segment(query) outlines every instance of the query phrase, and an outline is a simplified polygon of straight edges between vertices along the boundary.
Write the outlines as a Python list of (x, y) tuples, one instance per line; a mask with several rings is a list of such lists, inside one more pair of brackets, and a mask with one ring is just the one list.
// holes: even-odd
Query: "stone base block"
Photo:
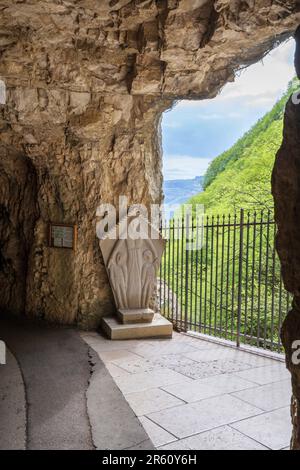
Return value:
[(117, 318), (113, 316), (109, 317), (104, 317), (101, 324), (104, 331), (107, 336), (112, 340), (134, 339), (143, 338), (153, 338), (172, 337), (173, 327), (171, 323), (159, 314), (155, 314), (152, 323), (146, 323), (120, 324)]
[(151, 323), (153, 319), (154, 315), (154, 311), (148, 308), (146, 309), (120, 309), (117, 313), (118, 319), (119, 319), (121, 323), (125, 324), (138, 323)]

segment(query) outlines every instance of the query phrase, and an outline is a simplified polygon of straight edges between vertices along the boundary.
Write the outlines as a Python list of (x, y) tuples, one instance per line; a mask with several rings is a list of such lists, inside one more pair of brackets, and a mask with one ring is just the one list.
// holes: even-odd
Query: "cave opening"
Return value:
[[(228, 84), (216, 98), (203, 101), (181, 101), (163, 115), (162, 123), (165, 209), (167, 220), (163, 231), (168, 240), (165, 254), (161, 264), (158, 289), (161, 310), (178, 331), (192, 334), (216, 344), (227, 344), (245, 352), (253, 352), (283, 362), (284, 347), (281, 335), (282, 327), (292, 307), (292, 296), (285, 287), (281, 273), (281, 265), (276, 249), (276, 227), (271, 182), (276, 156), (282, 144), (285, 107), (290, 97), (300, 86), (294, 70), (294, 41), (290, 39), (280, 45), (265, 57), (263, 61), (255, 64), (242, 71), (233, 83)], [(211, 364), (224, 369), (225, 373), (234, 371), (241, 377), (260, 382), (259, 370), (251, 376), (239, 371), (238, 356), (229, 351), (226, 365), (222, 360), (224, 352), (216, 349), (212, 353)], [(282, 395), (291, 393), (290, 383), (272, 385), (274, 389), (282, 387)], [(286, 415), (280, 418), (289, 422), (289, 398), (285, 401)], [(254, 404), (255, 398), (246, 392), (239, 395)], [(204, 206), (204, 212), (196, 212), (197, 205)], [(190, 355), (197, 361), (205, 355)], [(278, 382), (284, 378), (278, 374)]]
[(267, 354), (271, 352), (284, 353), (280, 335), (282, 324), (291, 306), (291, 296), (284, 288), (279, 260), (276, 250), (276, 225), (274, 215), (274, 203), (271, 191), (271, 178), (276, 156), (282, 142), (283, 120), (286, 102), (299, 85), (294, 68), (294, 39), (289, 39), (275, 48), (262, 60), (241, 71), (233, 83), (228, 83), (217, 97), (202, 101), (181, 101), (163, 115), (162, 124), (164, 188), (166, 222), (165, 233), (168, 239), (168, 244), (161, 268), (160, 303), (166, 315), (175, 322), (179, 330), (191, 330), (241, 345), (262, 348)]

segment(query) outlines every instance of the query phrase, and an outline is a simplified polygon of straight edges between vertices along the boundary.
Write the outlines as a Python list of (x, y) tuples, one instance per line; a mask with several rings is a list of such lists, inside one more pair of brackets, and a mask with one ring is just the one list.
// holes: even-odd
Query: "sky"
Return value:
[(288, 82), (295, 76), (294, 65), (294, 40), (290, 39), (272, 51), (261, 61), (238, 73), (234, 83), (228, 83), (217, 97), (209, 100), (195, 101), (182, 100), (173, 109), (164, 113), (162, 123), (163, 149), (163, 171), (165, 180), (193, 178), (204, 174), (211, 160), (229, 148), (265, 114), (269, 111), (286, 90)]

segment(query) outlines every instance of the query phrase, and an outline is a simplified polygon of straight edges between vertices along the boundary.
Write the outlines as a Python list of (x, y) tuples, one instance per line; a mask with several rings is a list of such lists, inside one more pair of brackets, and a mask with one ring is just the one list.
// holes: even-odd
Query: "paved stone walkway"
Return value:
[(153, 449), (152, 444), (141, 424), (119, 390), (101, 360), (81, 338), (78, 331), (71, 328), (56, 327), (33, 323), (23, 320), (0, 318), (0, 339), (5, 341), (8, 349), (6, 365), (0, 365), (0, 449), (10, 450), (15, 449), (69, 450), (118, 449)]
[(290, 376), (282, 362), (241, 351), (182, 334), (174, 334), (173, 340), (150, 340), (110, 341), (95, 333), (81, 333), (83, 338), (98, 354), (131, 407), (140, 420), (156, 448), (161, 449), (219, 449), (258, 449), (288, 449), (291, 433), (291, 424), (289, 408), (291, 393)]

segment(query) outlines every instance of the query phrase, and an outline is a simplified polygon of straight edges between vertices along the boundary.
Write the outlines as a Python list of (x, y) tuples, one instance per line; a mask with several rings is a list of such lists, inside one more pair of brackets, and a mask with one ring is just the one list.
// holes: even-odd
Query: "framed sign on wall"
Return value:
[(63, 248), (75, 250), (77, 242), (77, 226), (73, 224), (50, 223), (49, 228), (49, 246), (55, 248)]

